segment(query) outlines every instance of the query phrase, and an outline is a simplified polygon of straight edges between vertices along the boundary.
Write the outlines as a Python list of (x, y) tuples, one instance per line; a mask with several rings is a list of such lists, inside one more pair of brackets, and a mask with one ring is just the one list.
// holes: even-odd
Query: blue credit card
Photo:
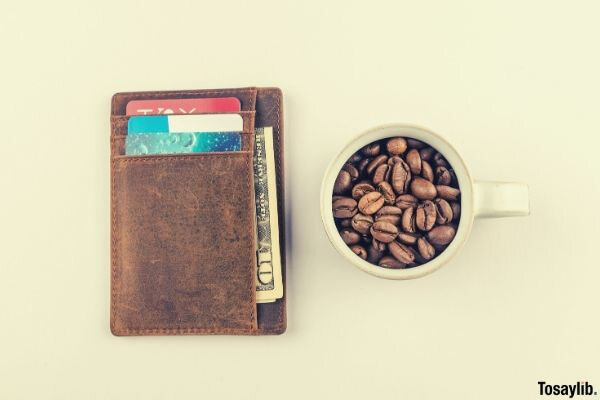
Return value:
[(125, 155), (132, 155), (159, 154), (174, 154), (191, 153), (214, 152), (241, 151), (241, 134), (238, 132), (187, 132), (177, 133), (159, 132), (157, 133), (140, 133), (126, 136), (125, 145)]
[(222, 114), (196, 114), (174, 115), (133, 116), (128, 119), (128, 134), (138, 134), (168, 132), (170, 133), (189, 132), (243, 132), (243, 120), (241, 115), (224, 113)]

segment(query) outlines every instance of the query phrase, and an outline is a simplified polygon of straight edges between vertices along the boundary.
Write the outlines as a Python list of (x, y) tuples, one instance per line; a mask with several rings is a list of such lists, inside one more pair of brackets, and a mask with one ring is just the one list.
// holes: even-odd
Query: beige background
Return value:
[[(598, 1), (456, 1), (332, 2), (104, 1), (90, 2), (8, 2), (0, 15), (2, 140), (0, 147), (0, 235), (0, 399), (239, 399), (372, 398), (537, 399), (537, 380), (563, 384), (587, 378), (600, 389), (599, 264), (595, 255), (600, 235), (598, 146), (600, 77)], [(285, 92), (290, 235), (289, 260), (289, 329), (282, 337), (192, 337), (114, 338), (108, 330), (109, 280), (109, 100), (115, 91), (247, 86), (278, 85)], [(399, 121), (418, 123), (441, 133), (460, 150), (477, 178), (530, 182), (532, 214), (529, 218), (478, 221), (466, 246), (451, 263), (427, 278), (406, 282), (384, 281), (364, 274), (342, 260), (325, 238), (318, 210), (318, 191), (324, 167), (348, 138), (373, 125)]]

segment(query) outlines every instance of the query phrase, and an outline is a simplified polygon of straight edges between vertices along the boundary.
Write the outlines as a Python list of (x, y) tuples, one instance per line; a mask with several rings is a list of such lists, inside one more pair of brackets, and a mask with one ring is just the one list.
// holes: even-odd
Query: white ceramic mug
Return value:
[[(465, 163), (453, 146), (440, 136), (433, 132), (417, 126), (401, 124), (392, 124), (374, 128), (362, 133), (353, 140), (335, 157), (326, 170), (321, 188), (321, 214), (325, 230), (331, 242), (338, 252), (353, 264), (362, 270), (376, 276), (389, 279), (409, 279), (421, 277), (435, 271), (450, 260), (457, 252), (468, 238), (475, 218), (518, 216), (529, 216), (529, 198), (527, 185), (519, 183), (489, 182), (474, 181)], [(333, 186), (339, 172), (349, 157), (364, 146), (378, 140), (396, 136), (401, 136), (421, 140), (434, 148), (442, 154), (454, 169), (461, 192), (461, 215), (455, 238), (439, 256), (424, 264), (413, 268), (403, 269), (386, 269), (365, 261), (352, 252), (342, 239), (335, 225), (332, 209)]]

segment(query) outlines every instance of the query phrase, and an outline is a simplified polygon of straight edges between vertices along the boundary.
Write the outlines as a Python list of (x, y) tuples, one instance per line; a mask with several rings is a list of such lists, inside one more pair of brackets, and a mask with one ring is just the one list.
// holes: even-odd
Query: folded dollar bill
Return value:
[(283, 296), (283, 290), (280, 247), (279, 238), (275, 156), (272, 127), (265, 127), (255, 129), (254, 170), (254, 180), (256, 207), (257, 229), (257, 275), (256, 298), (258, 303), (263, 303), (275, 301)]

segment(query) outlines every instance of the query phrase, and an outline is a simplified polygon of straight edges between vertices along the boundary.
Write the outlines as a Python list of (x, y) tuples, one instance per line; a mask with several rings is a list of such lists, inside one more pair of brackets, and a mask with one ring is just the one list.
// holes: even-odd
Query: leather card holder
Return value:
[[(111, 331), (118, 336), (145, 335), (227, 334), (238, 335), (282, 334), (286, 328), (285, 235), (282, 95), (278, 88), (243, 88), (233, 89), (117, 93), (113, 97), (111, 111)], [(127, 133), (126, 103), (134, 99), (230, 97), (240, 98), (244, 125), (242, 151), (235, 152), (162, 155), (125, 155), (123, 146)], [(276, 166), (279, 221), (284, 297), (271, 303), (256, 303), (256, 228), (253, 163), (254, 127), (273, 126)]]

